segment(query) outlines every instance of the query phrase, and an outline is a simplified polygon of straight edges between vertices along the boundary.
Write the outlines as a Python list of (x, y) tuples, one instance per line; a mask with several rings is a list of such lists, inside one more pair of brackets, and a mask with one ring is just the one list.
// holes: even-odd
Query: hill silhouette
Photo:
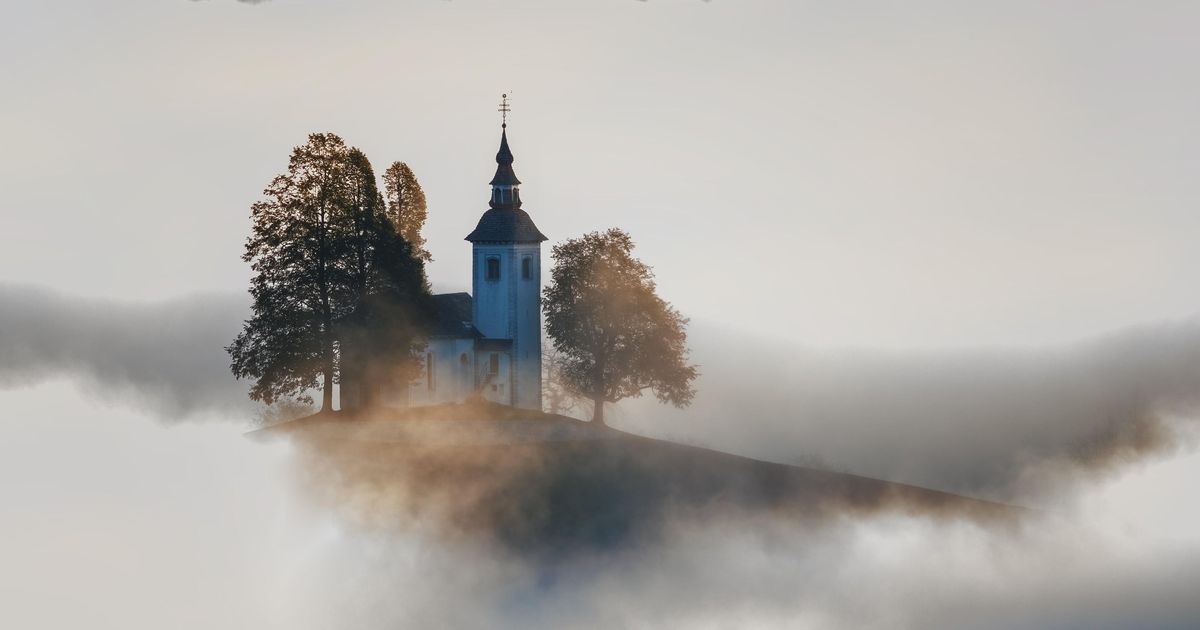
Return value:
[(814, 521), (883, 512), (1011, 523), (1026, 510), (934, 490), (839, 472), (774, 463), (626, 433), (612, 428), (567, 417), (484, 403), (445, 405), (359, 414), (323, 413), (271, 426), (251, 434), (261, 438), (286, 437), (301, 448), (304, 485), (361, 527), (392, 528), (417, 519), (434, 523), (445, 536), (486, 536), (518, 553), (556, 556), (608, 550), (655, 541), (668, 523), (697, 519), (784, 517), (801, 526)]

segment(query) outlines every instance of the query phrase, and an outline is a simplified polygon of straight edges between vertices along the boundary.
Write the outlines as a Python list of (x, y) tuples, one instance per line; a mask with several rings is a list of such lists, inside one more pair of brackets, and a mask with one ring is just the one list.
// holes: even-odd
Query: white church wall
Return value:
[[(541, 409), (541, 319), (540, 314), (541, 266), (540, 243), (514, 244), (490, 244), (478, 243), (473, 246), (473, 312), (475, 325), (487, 338), (513, 339), (512, 358), (515, 363), (514, 373), (509, 380), (512, 390), (503, 402), (524, 408)], [(500, 276), (490, 279), (488, 259), (496, 259)], [(529, 266), (528, 278), (525, 273), (526, 258)]]
[[(542, 406), (541, 399), (541, 313), (540, 309), (541, 275), (540, 244), (523, 244), (514, 246), (513, 253), (515, 276), (515, 330), (513, 352), (513, 360), (516, 371), (515, 378), (514, 405), (523, 408), (540, 410)], [(526, 259), (529, 273), (525, 274)]]
[(434, 338), (428, 341), (421, 377), (411, 383), (409, 389), (409, 405), (426, 405), (450, 402), (462, 402), (475, 390), (475, 356), (473, 339)]
[(479, 384), (479, 391), (485, 400), (507, 405), (513, 405), (513, 373), (511, 369), (512, 356), (510, 352), (505, 350), (476, 350), (476, 362), (477, 368), (476, 377)]
[[(518, 271), (514, 265), (514, 246), (506, 244), (474, 244), (473, 249), (473, 312), (475, 325), (487, 338), (511, 339), (515, 331), (515, 304), (516, 296), (512, 280)], [(492, 279), (488, 278), (488, 259), (498, 260), (499, 277)]]

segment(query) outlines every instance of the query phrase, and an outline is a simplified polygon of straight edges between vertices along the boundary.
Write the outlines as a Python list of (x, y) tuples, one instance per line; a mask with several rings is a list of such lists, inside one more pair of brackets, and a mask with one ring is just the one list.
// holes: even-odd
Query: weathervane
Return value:
[(506, 120), (507, 114), (511, 111), (510, 107), (508, 103), (508, 96), (506, 93), (502, 95), (502, 101), (497, 111), (502, 112), (502, 128), (506, 128)]

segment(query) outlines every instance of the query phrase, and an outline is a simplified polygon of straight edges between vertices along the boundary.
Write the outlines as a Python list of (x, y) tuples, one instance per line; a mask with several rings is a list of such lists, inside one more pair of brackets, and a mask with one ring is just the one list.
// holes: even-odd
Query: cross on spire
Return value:
[(508, 96), (506, 93), (502, 95), (502, 100), (500, 105), (497, 110), (502, 114), (502, 128), (506, 128), (506, 118), (511, 109), (508, 103)]

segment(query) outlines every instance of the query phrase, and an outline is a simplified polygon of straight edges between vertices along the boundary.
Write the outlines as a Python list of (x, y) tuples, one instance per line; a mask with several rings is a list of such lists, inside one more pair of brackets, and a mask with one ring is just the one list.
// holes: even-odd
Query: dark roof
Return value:
[[(499, 202), (494, 194), (489, 209), (483, 214), (474, 230), (464, 239), (473, 242), (497, 242), (538, 243), (548, 240), (537, 228), (528, 214), (522, 210), (519, 196), (514, 189), (510, 199), (507, 195), (503, 203)], [(496, 174), (491, 183), (492, 186), (508, 186), (520, 183), (512, 169), (513, 156), (507, 141), (506, 131), (502, 131), (501, 143), (496, 159), (498, 165)]]
[(468, 338), (482, 337), (481, 333), (474, 327), (472, 321), (473, 317), (472, 298), (470, 294), (464, 292), (439, 294), (432, 296), (435, 319), (430, 336), (439, 337)]
[(476, 339), (476, 349), (483, 351), (506, 351), (511, 349), (513, 343), (511, 339), (485, 338)]
[(509, 164), (498, 164), (496, 173), (489, 184), (493, 186), (515, 186), (521, 183), (517, 178), (510, 162)]
[(512, 167), (514, 159), (513, 155), (508, 145), (505, 131), (502, 131), (502, 135), (500, 148), (496, 156), (497, 168), (496, 174), (490, 184), (494, 186), (498, 185), (507, 186), (518, 185), (522, 182), (518, 180)]
[(464, 239), (471, 242), (515, 242), (519, 243), (532, 242), (538, 243), (548, 240), (538, 229), (527, 212), (519, 208), (501, 207), (488, 209), (480, 219), (475, 229)]

